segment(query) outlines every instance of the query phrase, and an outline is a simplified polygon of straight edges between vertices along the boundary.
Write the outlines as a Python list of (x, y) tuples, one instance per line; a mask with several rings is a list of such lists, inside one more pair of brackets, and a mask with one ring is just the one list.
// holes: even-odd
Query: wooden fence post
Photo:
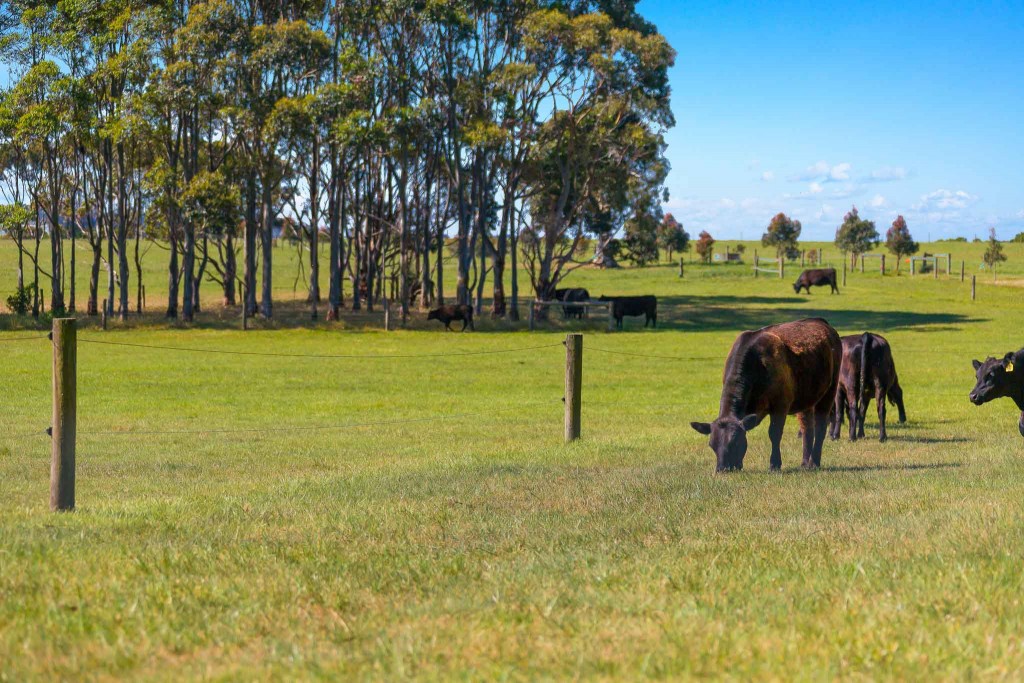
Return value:
[(391, 331), (391, 316), (390, 303), (386, 296), (383, 300), (384, 314), (384, 325), (385, 331)]
[(883, 277), (885, 274), (885, 261), (886, 257), (885, 254), (881, 254), (881, 260), (880, 273)]
[(860, 262), (860, 268), (862, 275), (865, 271), (865, 259), (864, 255), (861, 255)]
[(844, 289), (846, 287), (847, 279), (847, 265), (844, 256), (843, 261), (843, 285)]
[(971, 297), (972, 301), (976, 300), (976, 275), (972, 275), (972, 282)]
[(805, 267), (805, 260), (806, 250), (802, 250), (801, 253), (801, 268)]
[(912, 276), (916, 275), (916, 263), (915, 259), (912, 255), (910, 259), (911, 270), (911, 274)]
[(50, 431), (52, 442), (50, 485), (50, 507), (52, 511), (74, 510), (75, 504), (75, 451), (76, 429), (76, 320), (72, 318), (54, 319), (51, 334), (53, 346), (52, 387), (52, 418)]
[(141, 313), (145, 311), (146, 306), (146, 289), (144, 283), (141, 287), (142, 297), (142, 308), (143, 310), (139, 312)]
[(779, 260), (779, 277), (780, 279), (784, 279), (784, 257), (780, 257)]
[(529, 309), (528, 320), (528, 328), (531, 332), (535, 330), (535, 312), (536, 306), (535, 301), (530, 303)]
[(565, 441), (568, 443), (580, 438), (581, 430), (581, 404), (583, 349), (583, 335), (579, 333), (569, 333), (566, 338), (565, 393), (564, 397), (565, 409), (564, 423), (565, 431)]
[(105, 330), (107, 329), (107, 299), (103, 299), (102, 305), (101, 318), (102, 329)]
[(754, 277), (757, 278), (758, 276), (758, 252), (756, 248), (754, 251)]
[(966, 261), (962, 260), (961, 265), (961, 283), (963, 283), (965, 279), (965, 262)]
[(938, 258), (936, 257), (933, 262), (933, 279), (938, 279)]
[(679, 277), (682, 278), (684, 277), (684, 259), (680, 256), (679, 263)]

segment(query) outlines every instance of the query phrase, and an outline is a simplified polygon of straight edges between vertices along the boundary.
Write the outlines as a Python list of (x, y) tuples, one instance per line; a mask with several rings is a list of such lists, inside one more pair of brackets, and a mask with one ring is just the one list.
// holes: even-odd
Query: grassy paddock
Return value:
[[(530, 334), (483, 321), (479, 334), (443, 334), (417, 320), (411, 330), (386, 334), (359, 323), (242, 333), (213, 319), (188, 331), (148, 322), (134, 329), (84, 330), (82, 339), (303, 354), (455, 353), (552, 344), (549, 348), (506, 354), (380, 360), (312, 359), (190, 354), (82, 343), (79, 347), (79, 510), (63, 516), (48, 513), (48, 440), (23, 434), (45, 428), (49, 413), (49, 348), (45, 341), (2, 343), (0, 445), (0, 680), (83, 677), (182, 678), (613, 678), (719, 676), (738, 678), (1021, 678), (1024, 674), (1024, 610), (1020, 558), (1024, 550), (1024, 447), (1008, 400), (975, 409), (965, 398), (973, 383), (970, 359), (1021, 347), (1019, 289), (980, 284), (977, 303), (959, 282), (852, 274), (842, 295), (795, 296), (787, 280), (751, 279), (746, 269), (693, 269), (680, 281), (673, 266), (609, 273), (578, 271), (572, 281), (599, 292), (653, 292), (662, 299), (659, 330), (641, 332), (637, 318), (615, 335), (594, 330), (585, 337), (583, 441), (568, 448), (561, 443), (562, 335), (560, 328)], [(767, 473), (769, 447), (764, 426), (754, 432), (745, 472), (715, 477), (713, 455), (688, 422), (715, 417), (723, 358), (738, 330), (810, 315), (824, 315), (844, 334), (875, 330), (890, 338), (906, 395), (909, 423), (891, 426), (889, 443), (877, 444), (874, 416), (868, 418), (868, 441), (827, 443), (821, 472), (800, 472), (795, 421), (787, 425), (781, 474)], [(254, 429), (258, 432), (89, 436), (90, 431)], [(286, 428), (419, 419), (424, 422), (303, 431)], [(25, 321), (4, 320), (0, 339), (28, 335)], [(675, 360), (600, 353), (598, 348), (702, 360)]]

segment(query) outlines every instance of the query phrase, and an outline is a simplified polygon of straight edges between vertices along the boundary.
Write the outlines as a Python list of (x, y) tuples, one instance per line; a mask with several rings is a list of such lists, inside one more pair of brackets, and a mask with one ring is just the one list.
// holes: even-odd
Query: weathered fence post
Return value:
[(528, 328), (531, 332), (535, 330), (535, 318), (536, 302), (534, 301), (530, 303), (528, 318)]
[(885, 254), (881, 254), (881, 260), (880, 273), (883, 277), (885, 274), (885, 261), (886, 257)]
[(142, 309), (139, 313), (143, 313), (146, 307), (146, 289), (144, 284), (141, 285), (142, 301)]
[(976, 275), (972, 275), (972, 282), (971, 297), (972, 301), (977, 299), (976, 298)]
[(844, 289), (846, 287), (847, 279), (847, 265), (844, 256), (843, 261), (843, 285)]
[(938, 279), (938, 258), (936, 257), (933, 262), (933, 279)]
[(910, 258), (911, 274), (912, 276), (916, 275), (916, 262), (914, 257), (913, 256)]
[(758, 276), (758, 266), (759, 268), (758, 259), (758, 252), (756, 248), (754, 251), (754, 277), (757, 278)]
[(102, 303), (101, 319), (102, 329), (105, 330), (107, 329), (107, 299), (104, 299)]
[(801, 268), (805, 267), (805, 260), (806, 250), (802, 250), (801, 253)]
[(50, 432), (52, 440), (50, 487), (50, 508), (54, 511), (74, 510), (75, 504), (75, 455), (76, 421), (76, 321), (73, 317), (54, 319), (51, 334), (53, 347), (52, 386), (52, 418)]
[(784, 278), (784, 257), (780, 257), (779, 260), (779, 278), (782, 279)]
[(682, 278), (684, 277), (684, 259), (680, 256), (679, 263), (679, 277)]
[(963, 283), (965, 279), (965, 262), (963, 259), (961, 262), (961, 283)]
[(566, 336), (565, 396), (564, 394), (565, 412), (564, 422), (565, 430), (565, 439), (567, 443), (580, 438), (581, 428), (581, 405), (583, 346), (583, 335), (579, 333), (571, 333)]
[(384, 317), (384, 325), (385, 331), (391, 331), (391, 316), (390, 301), (386, 297), (383, 299)]
[(860, 260), (860, 270), (862, 274), (865, 272), (865, 259), (864, 255), (861, 255)]

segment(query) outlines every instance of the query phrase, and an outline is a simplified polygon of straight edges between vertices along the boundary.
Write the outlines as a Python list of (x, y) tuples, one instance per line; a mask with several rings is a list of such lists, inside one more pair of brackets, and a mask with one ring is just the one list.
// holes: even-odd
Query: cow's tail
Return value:
[(861, 336), (861, 351), (859, 372), (857, 376), (856, 397), (856, 411), (858, 420), (864, 419), (864, 414), (866, 411), (866, 403), (864, 400), (864, 393), (866, 389), (866, 382), (869, 352), (869, 347), (871, 344), (872, 337), (870, 333), (866, 332)]

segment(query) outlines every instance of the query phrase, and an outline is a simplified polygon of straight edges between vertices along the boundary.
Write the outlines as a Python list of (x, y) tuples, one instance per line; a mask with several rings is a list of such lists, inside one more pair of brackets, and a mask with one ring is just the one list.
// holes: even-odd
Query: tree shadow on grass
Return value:
[[(940, 312), (930, 313), (903, 311), (881, 311), (857, 309), (845, 309), (829, 310), (800, 308), (789, 305), (798, 302), (794, 298), (776, 297), (752, 297), (721, 295), (707, 296), (683, 296), (663, 297), (659, 299), (659, 330), (710, 331), (757, 329), (768, 325), (810, 317), (822, 317), (843, 333), (869, 331), (890, 331), (900, 329), (914, 329), (920, 332), (957, 331), (967, 324), (981, 322), (986, 319), (960, 314)], [(756, 308), (759, 303), (768, 307)]]

